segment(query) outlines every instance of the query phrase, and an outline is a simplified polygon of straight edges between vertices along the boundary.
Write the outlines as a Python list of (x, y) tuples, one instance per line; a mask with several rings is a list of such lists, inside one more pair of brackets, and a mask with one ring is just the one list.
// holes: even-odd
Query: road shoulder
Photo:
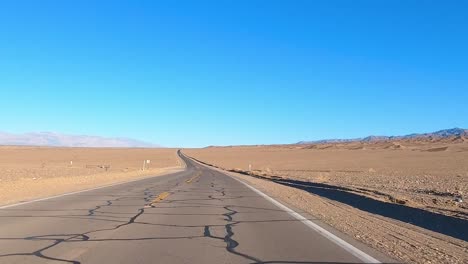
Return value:
[(279, 203), (281, 207), (293, 214), (297, 214), (299, 218), (303, 219), (305, 224), (310, 221), (311, 225), (315, 225), (318, 227), (312, 227), (316, 232), (321, 233), (315, 228), (322, 229), (326, 234), (321, 234), (323, 235), (332, 241), (336, 243), (330, 236), (335, 237), (343, 242), (342, 248), (350, 247), (350, 253), (360, 255), (365, 263), (391, 263), (397, 263), (399, 262), (372, 248), (341, 232), (319, 219), (308, 211), (303, 209), (295, 200), (287, 199), (275, 188), (271, 188), (276, 186), (270, 186), (262, 184), (262, 180), (237, 173), (227, 171), (201, 163), (195, 160), (194, 162), (234, 178), (250, 187), (250, 188), (255, 189), (265, 195), (267, 200), (272, 199), (274, 204)]
[(149, 178), (161, 176), (179, 172), (185, 170), (185, 164), (183, 167), (179, 166), (175, 167), (159, 168), (149, 170), (143, 173), (138, 171), (127, 173), (101, 174), (90, 175), (79, 177), (59, 177), (55, 178), (38, 180), (28, 179), (24, 179), (12, 182), (4, 182), (0, 187), (0, 209), (41, 200), (44, 200), (71, 194), (88, 191), (141, 180)]
[[(294, 188), (269, 181), (212, 167), (224, 173), (242, 180), (266, 193), (285, 204), (297, 209), (301, 214), (306, 213), (316, 219), (324, 226), (332, 226), (338, 233), (345, 234), (342, 238), (348, 242), (357, 241), (371, 247), (379, 252), (382, 257), (389, 256), (404, 263), (464, 263), (468, 246), (466, 242), (406, 223), (366, 212), (345, 204), (335, 201)], [(388, 257), (386, 261), (393, 262)]]

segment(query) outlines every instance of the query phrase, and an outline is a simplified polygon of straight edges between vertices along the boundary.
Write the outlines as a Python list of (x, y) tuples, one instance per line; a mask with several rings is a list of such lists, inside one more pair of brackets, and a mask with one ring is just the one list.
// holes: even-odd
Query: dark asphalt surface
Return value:
[(183, 157), (187, 164), (187, 169), (182, 172), (132, 182), (7, 208), (0, 210), (0, 263), (362, 263), (359, 259), (310, 228), (236, 180), (215, 170), (205, 167)]

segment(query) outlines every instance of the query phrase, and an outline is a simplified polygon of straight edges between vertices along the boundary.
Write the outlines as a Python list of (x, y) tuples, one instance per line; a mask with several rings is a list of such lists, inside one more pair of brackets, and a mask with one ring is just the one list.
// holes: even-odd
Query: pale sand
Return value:
[[(250, 174), (268, 179), (282, 179), (315, 184), (320, 191), (322, 184), (332, 187), (349, 189), (349, 193), (355, 194), (392, 204), (396, 203), (451, 217), (459, 222), (467, 220), (468, 213), (466, 195), (468, 188), (468, 144), (464, 142), (399, 142), (335, 144), (272, 146), (217, 147), (201, 149), (187, 149), (182, 152), (197, 159), (224, 169), (248, 173), (249, 164), (253, 165)], [(231, 173), (275, 197), (309, 213), (339, 230), (376, 249), (406, 263), (466, 263), (468, 252), (468, 242), (417, 226), (357, 208), (333, 199), (333, 196), (327, 198), (299, 189), (279, 184), (271, 181), (235, 173)], [(431, 217), (421, 219), (431, 223)], [(455, 202), (460, 198), (463, 202)]]
[[(395, 143), (361, 144), (328, 144), (312, 146), (263, 146), (241, 147), (219, 147), (200, 149), (187, 149), (183, 152), (200, 160), (228, 170), (248, 171), (250, 163), (254, 174), (269, 176), (278, 176), (284, 178), (336, 185), (353, 189), (362, 194), (377, 199), (402, 203), (406, 205), (421, 208), (439, 213), (468, 219), (468, 206), (465, 200), (468, 189), (468, 143), (445, 144), (437, 143), (406, 142), (406, 147), (397, 149), (389, 148)], [(465, 201), (461, 203), (454, 201), (458, 198)]]
[[(0, 151), (0, 204), (4, 205), (71, 192), (152, 176), (156, 176), (175, 171), (181, 170), (182, 163), (176, 154), (176, 149), (124, 149), (102, 148), (58, 148), (36, 147), (19, 147), (1, 146)], [(150, 164), (142, 172), (143, 160), (150, 160)], [(111, 166), (106, 170), (107, 165)]]
[(255, 187), (284, 202), (310, 214), (340, 231), (349, 235), (355, 239), (376, 249), (404, 263), (466, 263), (468, 252), (468, 246), (467, 242), (426, 230), (410, 224), (406, 224), (395, 220), (359, 210), (345, 204), (328, 199), (300, 190), (249, 176), (228, 172), (235, 177), (238, 177)]

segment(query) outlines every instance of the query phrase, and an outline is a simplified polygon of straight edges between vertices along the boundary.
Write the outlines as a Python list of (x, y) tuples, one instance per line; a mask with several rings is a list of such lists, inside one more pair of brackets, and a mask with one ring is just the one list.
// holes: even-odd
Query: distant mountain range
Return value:
[(21, 134), (16, 134), (0, 132), (0, 145), (41, 146), (66, 147), (126, 147), (130, 148), (139, 147), (151, 148), (160, 146), (150, 143), (128, 138), (109, 138), (97, 136), (81, 135), (69, 135), (52, 132), (36, 132)]
[(295, 144), (310, 144), (331, 143), (335, 143), (358, 142), (371, 142), (386, 141), (395, 140), (418, 139), (440, 139), (452, 137), (464, 137), (464, 138), (468, 137), (468, 130), (459, 128), (454, 128), (450, 129), (446, 129), (430, 133), (415, 134), (417, 133), (401, 136), (370, 136), (362, 138), (348, 139), (329, 139), (313, 141), (300, 141)]

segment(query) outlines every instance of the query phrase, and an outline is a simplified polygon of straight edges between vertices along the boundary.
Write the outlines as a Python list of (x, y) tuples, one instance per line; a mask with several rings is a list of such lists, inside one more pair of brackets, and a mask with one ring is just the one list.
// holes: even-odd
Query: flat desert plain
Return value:
[(468, 207), (464, 199), (468, 191), (468, 143), (464, 142), (457, 143), (447, 142), (409, 142), (389, 142), (303, 145), (254, 146), (234, 147), (212, 147), (201, 149), (188, 149), (183, 151), (188, 155), (207, 163), (229, 170), (244, 172), (248, 172), (250, 166), (254, 175), (292, 179), (308, 182), (324, 183), (348, 188), (352, 191), (374, 198), (426, 209), (449, 215), (468, 219)]
[[(7, 204), (54, 195), (96, 187), (164, 173), (180, 169), (181, 165), (175, 149), (101, 148), (63, 148), (41, 147), (0, 146), (0, 204)], [(142, 168), (144, 160), (151, 160), (143, 172)]]
[(327, 144), (260, 146), (214, 147), (199, 149), (184, 149), (184, 153), (198, 160), (228, 171), (233, 177), (238, 177), (272, 196), (298, 209), (308, 213), (317, 220), (325, 222), (340, 231), (405, 263), (467, 263), (468, 255), (467, 228), (468, 215), (466, 196), (468, 185), (468, 144), (463, 140), (449, 140), (427, 141), (377, 142), (362, 142)]

